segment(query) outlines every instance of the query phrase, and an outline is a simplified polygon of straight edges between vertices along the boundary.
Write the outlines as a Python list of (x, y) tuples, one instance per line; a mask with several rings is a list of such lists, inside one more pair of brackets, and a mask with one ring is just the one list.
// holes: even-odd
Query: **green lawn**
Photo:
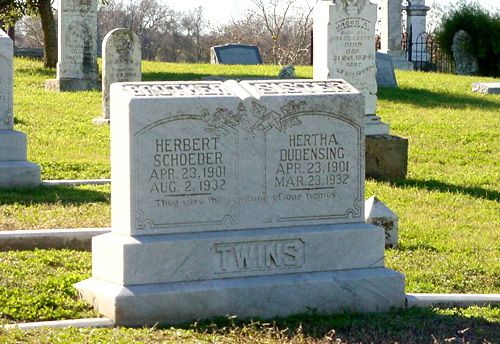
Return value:
[[(379, 89), (378, 113), (391, 127), (391, 133), (409, 139), (409, 169), (407, 179), (390, 183), (368, 180), (366, 196), (376, 195), (399, 215), (400, 248), (386, 250), (386, 265), (406, 274), (406, 292), (455, 293), (500, 293), (500, 95), (483, 95), (470, 92), (472, 81), (493, 81), (487, 78), (413, 72), (397, 72), (400, 89)], [(464, 310), (410, 310), (379, 315), (322, 317), (311, 315), (279, 320), (276, 326), (250, 323), (234, 324), (219, 323), (215, 326), (164, 330), (45, 330), (25, 333), (19, 332), (0, 333), (0, 342), (129, 342), (133, 340), (145, 342), (175, 341), (252, 342), (272, 343), (292, 341), (298, 343), (325, 341), (330, 330), (335, 329), (342, 340), (352, 342), (433, 342), (433, 335), (438, 342), (460, 335), (454, 332), (470, 328), (464, 335), (470, 342), (500, 342), (500, 310), (496, 308), (471, 308)], [(41, 165), (43, 179), (67, 179), (110, 178), (109, 126), (92, 126), (91, 119), (101, 115), (100, 92), (90, 92), (58, 94), (44, 91), (44, 79), (54, 78), (54, 71), (43, 69), (39, 62), (15, 59), (15, 128), (29, 135), (29, 160)], [(27, 321), (95, 316), (91, 309), (77, 301), (73, 283), (90, 276), (90, 252), (40, 251), (0, 253), (0, 322)], [(110, 225), (110, 186), (83, 186), (8, 190), (0, 190), (0, 230), (39, 228), (102, 227)], [(216, 75), (239, 78), (277, 75), (280, 67), (267, 65), (254, 67), (195, 65), (143, 62), (143, 80), (198, 80), (205, 76)], [(298, 77), (312, 77), (312, 67), (297, 67)], [(55, 302), (46, 295), (57, 295)]]

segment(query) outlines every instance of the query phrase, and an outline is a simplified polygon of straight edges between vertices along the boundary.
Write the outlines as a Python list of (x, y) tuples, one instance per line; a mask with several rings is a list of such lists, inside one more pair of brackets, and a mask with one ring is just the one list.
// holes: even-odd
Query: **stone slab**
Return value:
[(408, 166), (408, 140), (397, 136), (389, 135), (378, 135), (374, 136), (366, 136), (366, 177), (373, 178), (379, 180), (388, 180), (403, 179), (406, 177)]
[(480, 82), (476, 83), (473, 83), (472, 87), (472, 91), (475, 92), (489, 94), (500, 94), (500, 82)]
[(261, 64), (263, 63), (261, 55), (259, 50), (257, 46), (252, 45), (236, 44), (225, 44), (211, 47), (211, 64), (235, 64), (248, 65)]
[(13, 329), (26, 330), (33, 330), (43, 328), (107, 328), (114, 327), (115, 323), (111, 319), (103, 318), (86, 318), (82, 319), (59, 320), (53, 321), (45, 321), (24, 323), (20, 323), (4, 325), (3, 328), (7, 330)]
[(139, 326), (161, 324), (176, 324), (221, 316), (236, 315), (240, 318), (258, 317), (263, 318), (270, 318), (314, 311), (322, 314), (343, 313), (347, 311), (356, 312), (377, 312), (386, 311), (393, 307), (405, 307), (404, 275), (384, 268), (373, 268), (328, 272), (306, 273), (200, 281), (194, 282), (184, 282), (125, 287), (93, 278), (78, 283), (76, 287), (82, 297), (89, 302), (98, 306), (99, 311), (118, 325), (127, 326)]
[(377, 87), (386, 88), (397, 88), (398, 86), (391, 55), (386, 53), (376, 52), (376, 64), (377, 70), (376, 77)]
[(40, 185), (40, 174), (41, 176), (40, 166), (30, 162), (26, 161), (0, 161), (0, 188), (19, 187), (32, 187)]
[(377, 19), (377, 5), (367, 0), (361, 1), (320, 1), (315, 5), (314, 24), (314, 52), (313, 56), (314, 72), (314, 79), (320, 79), (343, 78), (361, 92), (365, 98), (365, 114), (375, 114), (377, 97), (375, 45), (375, 26)]
[(379, 226), (384, 229), (385, 237), (385, 248), (394, 248), (398, 246), (398, 216), (381, 201), (377, 197), (373, 196), (366, 200), (365, 205), (365, 219), (367, 223)]
[(338, 270), (384, 266), (384, 234), (381, 227), (364, 224), (351, 224), (347, 225), (334, 225), (244, 230), (240, 231), (128, 237), (114, 233), (99, 236), (92, 238), (92, 277), (115, 284), (130, 285), (151, 284), (171, 282), (224, 279), (224, 278)]
[(0, 251), (19, 250), (50, 249), (69, 249), (90, 251), (92, 237), (110, 232), (110, 228), (79, 228), (77, 229), (54, 229), (32, 230), (22, 230), (0, 231)]
[(187, 232), (219, 231), (239, 229), (364, 222), (364, 165), (363, 98), (355, 89), (343, 80), (314, 81), (310, 80), (267, 80), (263, 81), (243, 81), (209, 82), (119, 83), (111, 85), (112, 213), (113, 231), (131, 235), (169, 234)]
[(26, 134), (18, 131), (10, 130), (0, 130), (0, 161), (25, 160), (27, 159), (27, 138)]
[(65, 92), (74, 92), (94, 90), (101, 90), (101, 83), (99, 79), (50, 79), (45, 81), (45, 89), (50, 91)]
[(407, 308), (417, 307), (424, 308), (428, 307), (441, 308), (464, 307), (470, 307), (475, 306), (484, 307), (489, 305), (494, 306), (500, 306), (500, 294), (439, 294), (417, 293), (406, 295), (407, 301)]
[(388, 123), (382, 122), (380, 117), (376, 115), (366, 115), (365, 118), (365, 135), (367, 136), (382, 135), (388, 135), (390, 131), (390, 127)]

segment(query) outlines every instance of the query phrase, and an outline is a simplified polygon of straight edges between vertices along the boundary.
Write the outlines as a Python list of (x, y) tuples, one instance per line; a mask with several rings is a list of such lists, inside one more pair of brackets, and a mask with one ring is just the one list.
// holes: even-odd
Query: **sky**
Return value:
[[(180, 11), (188, 11), (199, 6), (203, 6), (205, 18), (210, 22), (212, 26), (217, 26), (218, 23), (224, 23), (230, 21), (232, 18), (237, 19), (241, 17), (245, 10), (251, 8), (252, 5), (250, 0), (198, 0), (159, 0)], [(479, 3), (485, 8), (491, 10), (500, 10), (500, 0), (479, 0)], [(454, 0), (426, 0), (426, 5), (430, 6), (435, 2), (441, 6), (445, 6), (458, 1)]]

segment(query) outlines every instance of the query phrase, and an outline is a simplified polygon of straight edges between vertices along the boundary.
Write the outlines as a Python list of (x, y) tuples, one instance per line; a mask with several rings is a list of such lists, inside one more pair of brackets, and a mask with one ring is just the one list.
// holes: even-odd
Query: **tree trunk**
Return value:
[(40, 16), (42, 25), (42, 29), (44, 34), (44, 66), (48, 68), (55, 68), (57, 63), (58, 57), (56, 26), (54, 16), (52, 9), (50, 0), (38, 0), (38, 9)]

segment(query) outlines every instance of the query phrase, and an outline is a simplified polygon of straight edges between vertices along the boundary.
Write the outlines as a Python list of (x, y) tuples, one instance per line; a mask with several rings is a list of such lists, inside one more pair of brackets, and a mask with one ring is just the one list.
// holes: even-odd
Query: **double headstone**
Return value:
[(105, 36), (102, 45), (103, 56), (102, 63), (102, 112), (102, 116), (93, 120), (93, 124), (105, 124), (110, 122), (110, 85), (116, 82), (137, 81), (141, 81), (141, 48), (140, 41), (137, 35), (128, 29), (123, 28), (119, 28), (111, 31)]
[(0, 30), (0, 187), (37, 186), (40, 182), (40, 167), (27, 161), (27, 139), (26, 134), (14, 130), (13, 103), (13, 42), (6, 33)]
[(57, 75), (56, 79), (47, 80), (45, 86), (47, 90), (66, 91), (80, 91), (100, 89), (97, 61), (97, 0), (60, 0), (58, 15), (58, 52)]
[(120, 325), (147, 325), (182, 322), (227, 315), (270, 318), (315, 310), (323, 314), (350, 311), (373, 312), (404, 306), (404, 276), (384, 267), (384, 230), (364, 222), (364, 125), (363, 96), (343, 80), (315, 81), (276, 81), (120, 83), (111, 85), (112, 233), (93, 238), (92, 259), (92, 277), (76, 285), (83, 298), (94, 304), (99, 311)]

